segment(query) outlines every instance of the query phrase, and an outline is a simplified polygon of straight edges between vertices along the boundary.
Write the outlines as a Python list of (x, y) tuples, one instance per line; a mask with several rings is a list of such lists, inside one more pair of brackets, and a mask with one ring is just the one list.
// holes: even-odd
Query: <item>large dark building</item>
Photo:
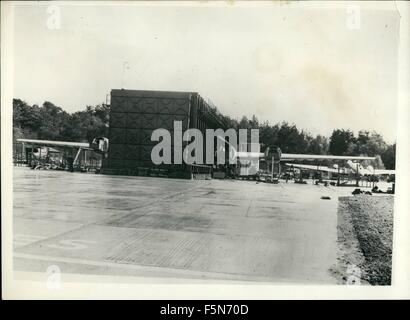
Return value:
[[(159, 142), (151, 141), (151, 133), (158, 128), (164, 128), (173, 133), (174, 121), (182, 121), (182, 132), (190, 128), (197, 128), (205, 135), (205, 130), (209, 128), (214, 129), (221, 128), (225, 130), (226, 126), (224, 120), (215, 107), (209, 106), (198, 93), (188, 92), (147, 91), (133, 90), (111, 90), (111, 97), (108, 157), (103, 162), (102, 173), (126, 175), (160, 176), (186, 178), (210, 176), (212, 167), (205, 165), (167, 164), (155, 165), (151, 159), (151, 149)], [(184, 141), (183, 148), (188, 143)]]

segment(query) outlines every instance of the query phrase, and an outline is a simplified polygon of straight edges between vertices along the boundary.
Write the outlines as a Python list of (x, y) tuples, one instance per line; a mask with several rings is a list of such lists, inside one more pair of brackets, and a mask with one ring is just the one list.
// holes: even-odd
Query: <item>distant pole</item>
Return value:
[(273, 182), (274, 172), (274, 158), (272, 157), (271, 172), (271, 178)]
[(338, 162), (338, 167), (337, 180), (338, 178), (337, 182), (337, 186), (340, 186), (340, 166)]

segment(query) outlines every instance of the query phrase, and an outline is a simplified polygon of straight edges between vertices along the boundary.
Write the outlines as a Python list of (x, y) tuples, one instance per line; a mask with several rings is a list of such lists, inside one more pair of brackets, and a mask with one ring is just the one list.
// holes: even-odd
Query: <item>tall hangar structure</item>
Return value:
[[(192, 128), (199, 129), (205, 138), (205, 129), (227, 129), (227, 124), (222, 116), (215, 107), (211, 106), (196, 92), (145, 91), (137, 90), (112, 89), (111, 94), (109, 132), (109, 143), (108, 156), (103, 161), (101, 172), (107, 174), (142, 176), (157, 176), (179, 178), (206, 178), (212, 174), (212, 165), (163, 164), (155, 165), (151, 159), (151, 150), (158, 141), (151, 141), (152, 132), (156, 129), (161, 128), (168, 130), (173, 137), (174, 121), (182, 121), (182, 131)], [(183, 150), (189, 142), (182, 142)], [(174, 152), (172, 138), (172, 154)]]

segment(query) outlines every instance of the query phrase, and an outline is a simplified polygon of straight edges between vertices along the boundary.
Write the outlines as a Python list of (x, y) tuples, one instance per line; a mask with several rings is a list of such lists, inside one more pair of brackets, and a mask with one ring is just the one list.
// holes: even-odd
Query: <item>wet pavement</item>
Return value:
[[(337, 217), (337, 195), (350, 193), (351, 189), (289, 183), (271, 184), (230, 180), (183, 180), (141, 177), (130, 177), (33, 170), (21, 167), (14, 167), (14, 210), (13, 214), (14, 242), (14, 270), (44, 272), (50, 264), (58, 265), (63, 273), (209, 279), (304, 283), (337, 283), (329, 269), (336, 263)], [(320, 196), (330, 196), (332, 200), (322, 200)]]

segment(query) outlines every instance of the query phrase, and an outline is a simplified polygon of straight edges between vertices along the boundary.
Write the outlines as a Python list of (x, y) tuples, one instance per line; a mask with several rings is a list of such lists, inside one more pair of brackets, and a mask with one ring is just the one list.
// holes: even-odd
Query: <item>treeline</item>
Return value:
[(108, 136), (109, 114), (109, 107), (105, 104), (94, 106), (87, 106), (85, 110), (69, 114), (61, 108), (48, 101), (44, 102), (42, 106), (35, 105), (31, 106), (19, 99), (13, 99), (13, 131), (14, 139), (21, 138), (28, 138), (63, 141), (92, 142), (93, 138), (100, 136)]
[[(262, 148), (279, 146), (284, 153), (319, 154), (377, 156), (376, 163), (372, 164), (380, 168), (395, 169), (395, 154), (396, 144), (390, 145), (386, 143), (381, 135), (375, 132), (360, 131), (356, 137), (352, 131), (343, 129), (335, 129), (330, 137), (319, 135), (314, 136), (303, 130), (298, 129), (296, 125), (285, 122), (272, 124), (266, 121), (261, 123), (254, 115), (249, 119), (245, 116), (239, 121), (226, 116), (222, 116), (229, 127), (237, 129), (259, 129), (259, 136)], [(109, 114), (109, 106), (103, 104), (95, 106), (87, 106), (85, 110), (69, 114), (61, 108), (50, 102), (44, 102), (42, 106), (35, 105), (31, 106), (19, 99), (13, 99), (13, 127), (14, 139), (21, 138), (29, 138), (50, 140), (91, 142), (94, 137), (101, 136), (108, 136)]]
[(319, 154), (369, 156), (376, 157), (375, 161), (370, 163), (378, 168), (395, 169), (395, 164), (396, 144), (387, 144), (381, 135), (376, 132), (360, 131), (356, 137), (351, 130), (339, 129), (334, 129), (330, 137), (319, 135), (314, 136), (304, 130), (299, 130), (295, 125), (284, 122), (271, 125), (268, 121), (261, 122), (253, 115), (250, 120), (244, 115), (240, 121), (224, 116), (224, 120), (228, 123), (230, 127), (237, 129), (259, 129), (259, 138), (263, 147), (270, 147), (279, 146), (284, 153)]

